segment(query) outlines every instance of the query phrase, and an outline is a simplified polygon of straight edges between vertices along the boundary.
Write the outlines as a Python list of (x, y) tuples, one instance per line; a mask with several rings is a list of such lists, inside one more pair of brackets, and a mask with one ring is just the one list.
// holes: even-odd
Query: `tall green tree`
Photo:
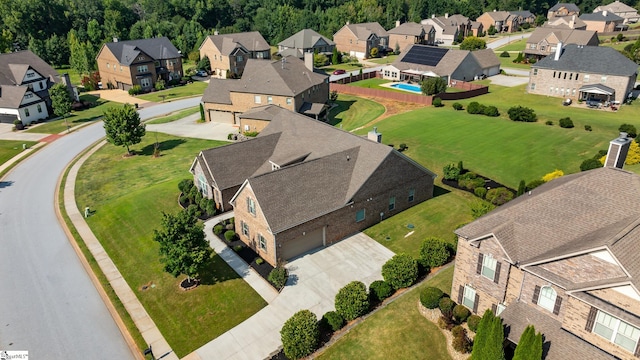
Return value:
[(72, 68), (76, 70), (80, 74), (88, 74), (92, 68), (92, 63), (93, 59), (90, 59), (90, 52), (87, 46), (87, 44), (79, 40), (77, 36), (75, 31), (70, 31), (68, 41), (69, 41), (70, 57), (70, 64)]
[[(59, 117), (62, 116), (64, 119), (66, 125), (66, 117), (70, 112), (72, 108), (72, 99), (67, 88), (64, 84), (58, 83), (49, 88), (49, 93), (52, 103), (53, 110), (55, 115)], [(67, 128), (68, 130), (68, 123)]]
[(504, 339), (504, 331), (501, 319), (493, 314), (491, 310), (487, 308), (478, 326), (471, 356), (475, 360), (504, 360), (504, 351), (503, 347)]
[(429, 96), (441, 93), (445, 91), (447, 86), (447, 81), (440, 77), (429, 77), (421, 82), (421, 87), (422, 93)]
[(146, 132), (145, 125), (141, 123), (139, 115), (131, 104), (125, 104), (122, 108), (112, 107), (105, 111), (103, 120), (107, 141), (117, 146), (124, 146), (127, 150), (127, 154), (131, 154), (130, 147), (131, 145), (139, 143)]
[(70, 55), (69, 50), (69, 46), (65, 37), (54, 34), (50, 38), (45, 41), (46, 59), (44, 60), (55, 66), (60, 66), (64, 65), (69, 64), (69, 59)]
[(486, 41), (482, 39), (478, 38), (474, 36), (470, 36), (468, 37), (467, 37), (461, 42), (460, 47), (461, 50), (468, 50), (472, 51), (482, 49), (486, 49)]
[(520, 340), (515, 350), (513, 360), (541, 360), (543, 352), (542, 344), (542, 334), (538, 332), (537, 334), (533, 325), (529, 325), (524, 331), (520, 338)]

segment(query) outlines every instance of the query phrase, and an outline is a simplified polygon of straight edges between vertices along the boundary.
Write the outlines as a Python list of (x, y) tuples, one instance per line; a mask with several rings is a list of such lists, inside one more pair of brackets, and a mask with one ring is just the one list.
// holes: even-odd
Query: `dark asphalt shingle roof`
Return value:
[(414, 36), (421, 36), (425, 32), (429, 31), (424, 27), (432, 25), (423, 25), (413, 22), (406, 22), (386, 32), (389, 34), (407, 35)]
[(236, 48), (241, 47), (248, 51), (270, 51), (270, 46), (258, 31), (253, 31), (251, 32), (247, 32), (216, 35), (211, 35), (207, 37), (210, 39), (222, 54), (226, 56), (230, 55)]
[(554, 60), (554, 55), (548, 56), (534, 64), (531, 68), (538, 68), (565, 71), (570, 71), (595, 74), (626, 76), (631, 76), (637, 73), (638, 65), (614, 49), (609, 47), (591, 46), (565, 45), (558, 61)]
[(127, 65), (131, 65), (136, 59), (140, 52), (144, 53), (155, 60), (162, 60), (180, 58), (181, 54), (178, 50), (167, 37), (161, 37), (155, 38), (111, 42), (104, 45), (109, 49), (118, 60), (120, 64)]
[(580, 16), (580, 19), (584, 21), (590, 21), (613, 22), (621, 22), (625, 19), (611, 12), (607, 12), (606, 16), (603, 12), (597, 12), (595, 13), (586, 13)]
[(29, 50), (0, 54), (0, 85), (20, 85), (29, 66), (44, 77), (47, 78), (56, 83), (61, 81), (59, 76), (56, 70), (39, 57)]
[(557, 11), (561, 8), (563, 7), (567, 9), (568, 11), (579, 12), (579, 10), (578, 6), (572, 3), (557, 3), (557, 4), (550, 8), (549, 11)]
[(311, 29), (304, 29), (277, 44), (277, 45), (292, 48), (297, 48), (302, 49), (307, 48), (311, 48), (319, 42), (317, 41), (323, 40), (326, 44), (331, 45), (336, 45), (333, 41)]
[(19, 108), (21, 103), (28, 88), (25, 86), (12, 86), (0, 85), (0, 108), (4, 108), (15, 109)]

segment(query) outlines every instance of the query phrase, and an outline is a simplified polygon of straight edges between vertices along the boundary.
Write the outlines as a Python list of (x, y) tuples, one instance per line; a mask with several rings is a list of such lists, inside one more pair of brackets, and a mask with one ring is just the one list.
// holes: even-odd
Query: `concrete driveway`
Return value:
[(528, 83), (529, 79), (528, 77), (511, 76), (501, 75), (490, 76), (491, 84), (512, 87)]
[(93, 95), (106, 100), (121, 103), (126, 103), (133, 104), (138, 103), (141, 108), (146, 104), (150, 105), (154, 103), (134, 97), (129, 95), (127, 91), (116, 89), (110, 90), (101, 90), (91, 91), (87, 93)]
[(314, 312), (319, 318), (326, 312), (334, 309), (334, 298), (339, 289), (351, 281), (358, 280), (368, 285), (375, 280), (381, 279), (381, 267), (394, 253), (361, 232), (338, 243), (295, 259), (286, 265), (289, 272), (289, 278), (284, 289), (269, 305), (242, 323), (188, 355), (182, 360), (229, 359), (261, 359), (266, 358), (281, 346), (279, 331), (286, 320), (299, 310), (308, 309)]
[(238, 127), (235, 127), (231, 124), (227, 124), (211, 122), (199, 123), (197, 121), (200, 117), (200, 113), (196, 113), (179, 120), (161, 124), (147, 124), (145, 130), (153, 132), (155, 131), (182, 137), (196, 138), (225, 141), (228, 141), (227, 136), (231, 133), (238, 133)]
[(39, 141), (44, 138), (51, 135), (49, 134), (34, 133), (30, 133), (23, 131), (13, 131), (14, 124), (10, 124), (0, 123), (0, 140), (6, 140), (29, 141)]

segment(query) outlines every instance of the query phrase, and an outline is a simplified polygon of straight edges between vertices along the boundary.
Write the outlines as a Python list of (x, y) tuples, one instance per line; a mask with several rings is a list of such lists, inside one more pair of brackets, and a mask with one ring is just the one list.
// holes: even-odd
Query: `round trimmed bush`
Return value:
[(500, 57), (507, 58), (511, 57), (510, 56), (509, 52), (507, 51), (503, 51), (500, 55)]
[(213, 227), (213, 233), (216, 235), (220, 235), (224, 229), (224, 226), (222, 224), (218, 224)]
[(369, 299), (365, 284), (359, 281), (353, 281), (339, 290), (335, 297), (335, 304), (336, 310), (345, 320), (350, 321), (367, 313), (369, 309)]
[(592, 127), (589, 125), (584, 125), (585, 132), (586, 131), (592, 131)]
[(533, 122), (537, 121), (537, 117), (533, 109), (521, 106), (513, 106), (508, 111), (509, 118), (513, 121), (529, 122)]
[(187, 193), (189, 192), (194, 185), (193, 179), (184, 179), (179, 182), (178, 187), (181, 192), (186, 194)]
[(513, 199), (513, 193), (504, 187), (497, 188), (488, 190), (486, 195), (486, 199), (494, 205), (498, 206), (504, 204), (512, 199)]
[(474, 189), (474, 193), (476, 196), (480, 198), (484, 198), (487, 192), (487, 189), (483, 187), (478, 187)]
[(572, 121), (569, 117), (566, 117), (559, 120), (559, 124), (561, 128), (573, 128), (574, 126), (573, 122)]
[(484, 109), (484, 115), (491, 117), (498, 117), (500, 114), (496, 106), (486, 106)]
[(370, 284), (369, 289), (369, 294), (372, 301), (381, 302), (393, 294), (393, 289), (390, 284), (382, 280), (376, 280)]
[(544, 123), (549, 126), (553, 126), (554, 123), (552, 122), (554, 121), (548, 120)]
[(426, 287), (421, 291), (420, 296), (420, 301), (423, 306), (429, 309), (434, 309), (438, 307), (440, 300), (445, 294), (439, 288), (431, 287)]
[(581, 163), (580, 167), (581, 171), (585, 171), (598, 168), (603, 167), (603, 165), (599, 160), (595, 159), (586, 159)]
[(627, 123), (620, 125), (619, 129), (617, 129), (621, 132), (625, 132), (627, 133), (629, 137), (635, 138), (637, 135), (637, 131), (635, 126), (631, 124), (625, 124)]
[(439, 304), (438, 306), (443, 316), (452, 316), (452, 312), (456, 304), (453, 300), (448, 297), (443, 297), (439, 300)]
[(281, 289), (285, 285), (287, 277), (286, 270), (285, 268), (281, 267), (276, 267), (269, 273), (268, 280), (272, 283), (274, 284), (277, 289)]
[(345, 322), (344, 318), (337, 312), (335, 311), (330, 311), (326, 313), (325, 313), (322, 318), (322, 323), (326, 325), (328, 329), (330, 329), (334, 332), (339, 330), (344, 326)]
[(456, 305), (453, 309), (453, 316), (457, 323), (462, 323), (467, 320), (467, 319), (470, 315), (471, 314), (468, 308), (467, 308), (463, 305)]
[(236, 235), (235, 231), (231, 230), (229, 230), (224, 233), (224, 235), (225, 239), (229, 242), (233, 240), (236, 236)]
[(316, 350), (319, 342), (319, 328), (317, 319), (315, 314), (308, 310), (300, 310), (285, 322), (280, 332), (285, 355), (290, 359), (299, 359), (309, 355)]
[(546, 182), (541, 179), (535, 179), (528, 183), (527, 182), (526, 189), (528, 191), (530, 191), (534, 189), (539, 186), (543, 185)]
[(443, 240), (435, 237), (431, 237), (424, 240), (421, 246), (420, 255), (420, 260), (423, 265), (432, 268), (444, 265), (448, 261), (451, 256), (447, 243)]
[(383, 279), (391, 285), (395, 290), (402, 288), (409, 287), (417, 280), (418, 274), (418, 266), (416, 260), (409, 255), (405, 254), (397, 254), (387, 261), (382, 267), (382, 273)]
[(472, 316), (471, 314), (467, 320), (467, 324), (470, 330), (474, 332), (475, 333), (476, 332), (481, 319), (481, 317), (477, 315), (473, 314)]
[(435, 97), (434, 99), (433, 97), (432, 105), (435, 107), (443, 107), (444, 105), (439, 97)]
[(456, 102), (452, 104), (453, 109), (457, 110), (458, 111), (463, 109), (463, 105), (460, 103)]

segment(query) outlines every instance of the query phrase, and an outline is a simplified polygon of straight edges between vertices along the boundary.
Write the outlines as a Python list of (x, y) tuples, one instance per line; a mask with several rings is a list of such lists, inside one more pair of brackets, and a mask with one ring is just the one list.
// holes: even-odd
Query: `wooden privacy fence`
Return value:
[[(365, 88), (335, 83), (330, 83), (330, 90), (340, 93), (359, 96), (384, 98), (395, 101), (416, 103), (418, 104), (431, 105), (434, 96), (428, 96), (416, 94), (395, 92), (377, 89)], [(441, 93), (435, 96), (443, 100), (457, 100), (470, 98), (488, 93), (488, 87), (486, 86), (460, 81), (450, 84), (454, 87), (465, 91), (450, 93)]]
[(455, 80), (451, 82), (451, 87), (464, 90), (466, 91), (447, 93), (443, 93), (436, 95), (442, 100), (454, 100), (465, 99), (470, 98), (488, 93), (488, 86), (471, 83), (462, 81), (457, 81)]

